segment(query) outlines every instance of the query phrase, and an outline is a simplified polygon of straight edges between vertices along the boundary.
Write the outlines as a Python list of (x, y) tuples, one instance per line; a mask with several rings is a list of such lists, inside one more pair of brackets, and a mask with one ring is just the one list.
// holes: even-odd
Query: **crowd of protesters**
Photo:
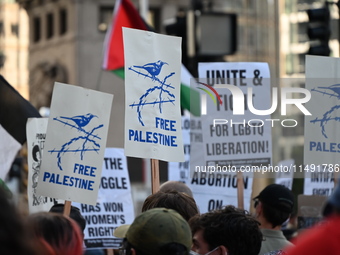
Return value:
[[(264, 255), (338, 254), (340, 235), (340, 187), (337, 186), (324, 207), (323, 212), (324, 219), (319, 223), (288, 240), (282, 230), (283, 224), (287, 222), (291, 216), (295, 205), (293, 192), (283, 186), (276, 184), (267, 185), (254, 199), (254, 216), (244, 210), (228, 205), (220, 209), (201, 214), (192, 195), (191, 191), (185, 184), (171, 181), (162, 185), (160, 190), (146, 198), (142, 207), (142, 211), (130, 225), (124, 225), (116, 229), (112, 235), (122, 239), (122, 244), (118, 254), (125, 255)], [(88, 254), (83, 245), (84, 231), (86, 223), (79, 209), (72, 206), (69, 216), (63, 215), (64, 205), (60, 204), (54, 205), (49, 212), (38, 212), (25, 217), (21, 216), (11, 202), (7, 192), (0, 188), (0, 253), (6, 255), (14, 254), (21, 255), (79, 255)], [(104, 250), (93, 250), (94, 254), (105, 254)]]

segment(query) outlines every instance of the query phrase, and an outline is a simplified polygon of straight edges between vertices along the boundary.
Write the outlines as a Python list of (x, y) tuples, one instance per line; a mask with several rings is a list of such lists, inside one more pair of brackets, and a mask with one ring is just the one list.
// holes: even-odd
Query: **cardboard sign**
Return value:
[(106, 142), (112, 101), (113, 95), (66, 84), (59, 83), (55, 83), (52, 100), (49, 120), (47, 130), (43, 157), (39, 175), (39, 181), (37, 190), (37, 194), (77, 202), (85, 203), (94, 205), (96, 201), (100, 182), (102, 165)]
[(323, 217), (322, 214), (322, 210), (327, 198), (328, 197), (322, 196), (313, 196), (299, 195), (298, 198), (298, 229), (304, 229), (312, 227), (312, 226), (321, 221)]
[(180, 101), (181, 41), (179, 37), (166, 36), (150, 32), (127, 28), (123, 28), (124, 42), (125, 66), (125, 93), (126, 97), (125, 104), (125, 155), (136, 157), (156, 159), (176, 162), (180, 162), (184, 161), (183, 147), (181, 125)]
[(28, 171), (28, 183), (27, 188), (28, 200), (29, 212), (33, 213), (41, 211), (47, 211), (57, 202), (55, 199), (43, 196), (37, 194), (36, 190), (38, 185), (39, 175), (46, 138), (46, 133), (48, 121), (48, 118), (29, 118), (27, 122), (27, 127), (26, 131), (27, 135), (27, 149)]

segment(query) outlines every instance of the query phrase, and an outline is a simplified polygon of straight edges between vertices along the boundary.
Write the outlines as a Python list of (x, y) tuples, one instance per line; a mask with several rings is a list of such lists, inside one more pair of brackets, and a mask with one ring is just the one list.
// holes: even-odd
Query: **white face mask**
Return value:
[[(191, 250), (190, 249), (190, 253), (189, 251), (190, 255), (202, 255), (198, 253)], [(210, 254), (219, 248), (219, 246), (214, 249), (203, 255), (209, 255)], [(227, 255), (226, 253), (225, 255)]]

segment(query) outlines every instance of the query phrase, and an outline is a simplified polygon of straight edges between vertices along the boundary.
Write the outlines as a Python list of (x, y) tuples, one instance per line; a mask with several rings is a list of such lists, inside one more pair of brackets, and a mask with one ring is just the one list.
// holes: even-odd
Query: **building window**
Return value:
[(11, 24), (11, 31), (12, 35), (13, 35), (17, 37), (19, 37), (19, 25), (17, 24)]
[(308, 34), (307, 36), (308, 26), (308, 22), (300, 22), (298, 25), (298, 32), (297, 30), (298, 35), (297, 35), (298, 37), (298, 41), (296, 42), (300, 43), (304, 43), (308, 41), (309, 41)]
[(33, 20), (33, 42), (38, 42), (41, 38), (41, 21), (40, 17), (34, 17)]
[(54, 17), (52, 13), (48, 13), (50, 14), (47, 14), (46, 19), (46, 26), (47, 32), (46, 30), (46, 35), (48, 39), (52, 37), (53, 37), (54, 31)]
[(67, 13), (66, 9), (61, 9), (59, 12), (59, 21), (60, 21), (59, 25), (59, 29), (60, 35), (62, 35), (66, 33), (67, 31)]
[(99, 17), (98, 30), (101, 32), (106, 32), (108, 28), (112, 21), (113, 6), (100, 6), (99, 11)]

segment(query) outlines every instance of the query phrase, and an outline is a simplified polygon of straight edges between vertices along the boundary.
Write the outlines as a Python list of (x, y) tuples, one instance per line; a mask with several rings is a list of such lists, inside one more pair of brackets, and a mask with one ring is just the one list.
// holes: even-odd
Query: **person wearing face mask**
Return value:
[(258, 196), (254, 197), (254, 204), (256, 216), (254, 217), (261, 223), (260, 228), (264, 238), (263, 239), (259, 255), (265, 255), (270, 252), (276, 251), (277, 253), (281, 251), (285, 248), (293, 244), (287, 240), (283, 233), (281, 229), (283, 223), (288, 220), (290, 216), (293, 211), (294, 205), (294, 195), (291, 190), (281, 185), (277, 184), (270, 184), (261, 191)]
[(201, 255), (258, 255), (261, 247), (262, 235), (259, 227), (259, 223), (247, 212), (230, 205), (222, 209), (195, 216), (188, 221), (191, 228), (193, 238), (193, 242), (191, 250), (192, 255), (200, 254)]

